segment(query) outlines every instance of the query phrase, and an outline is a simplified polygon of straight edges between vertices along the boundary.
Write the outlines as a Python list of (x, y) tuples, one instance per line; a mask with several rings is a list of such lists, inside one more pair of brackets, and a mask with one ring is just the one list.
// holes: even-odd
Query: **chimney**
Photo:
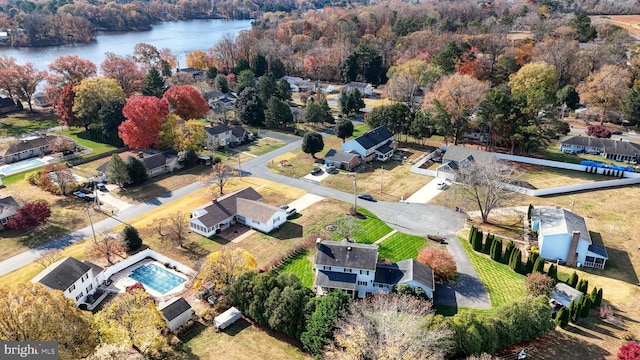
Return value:
[(322, 240), (321, 238), (317, 238), (316, 241), (316, 247), (319, 248), (321, 244)]
[(349, 245), (346, 249), (347, 251), (351, 251), (352, 249), (351, 245), (350, 247)]
[(142, 159), (143, 157), (144, 159), (144, 154), (141, 150), (139, 153), (138, 151), (138, 157)]
[(566, 264), (569, 266), (575, 267), (577, 264), (577, 249), (580, 238), (581, 233), (578, 231), (574, 231), (572, 234), (571, 241), (567, 256)]

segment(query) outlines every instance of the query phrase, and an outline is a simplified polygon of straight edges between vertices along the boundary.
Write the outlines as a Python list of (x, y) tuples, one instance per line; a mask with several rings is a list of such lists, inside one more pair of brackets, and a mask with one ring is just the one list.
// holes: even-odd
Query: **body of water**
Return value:
[(251, 28), (251, 20), (190, 20), (186, 21), (165, 22), (154, 25), (150, 31), (132, 32), (99, 32), (94, 42), (87, 44), (80, 44), (60, 46), (31, 48), (6, 48), (0, 47), (0, 56), (9, 56), (15, 58), (20, 65), (31, 61), (39, 70), (48, 70), (48, 64), (60, 56), (69, 55), (74, 55), (93, 61), (98, 67), (105, 57), (105, 52), (111, 52), (121, 56), (131, 55), (137, 43), (148, 43), (159, 49), (168, 48), (178, 59), (180, 67), (186, 67), (186, 54), (196, 50), (207, 50), (226, 34), (237, 35), (240, 31)]

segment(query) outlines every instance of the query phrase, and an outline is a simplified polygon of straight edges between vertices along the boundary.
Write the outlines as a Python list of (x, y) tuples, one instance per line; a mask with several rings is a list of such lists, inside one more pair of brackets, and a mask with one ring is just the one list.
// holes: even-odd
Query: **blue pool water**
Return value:
[(158, 266), (155, 264), (147, 264), (147, 265), (136, 268), (129, 277), (158, 292), (164, 294), (186, 281), (186, 279)]
[(1, 173), (7, 176), (27, 170), (46, 165), (46, 163), (36, 158), (32, 158), (34, 159), (30, 159), (11, 164), (0, 166), (0, 173)]

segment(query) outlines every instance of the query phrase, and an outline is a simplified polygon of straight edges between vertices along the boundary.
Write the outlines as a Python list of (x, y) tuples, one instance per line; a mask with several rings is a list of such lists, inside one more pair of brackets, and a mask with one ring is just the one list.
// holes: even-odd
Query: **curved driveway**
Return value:
[[(405, 233), (423, 236), (430, 233), (438, 233), (449, 240), (447, 248), (456, 261), (461, 280), (452, 286), (437, 286), (435, 302), (443, 305), (478, 308), (490, 307), (487, 294), (474, 269), (454, 233), (464, 226), (464, 216), (440, 205), (398, 202), (370, 202), (358, 199), (357, 204), (373, 213), (393, 228)], [(354, 201), (354, 195), (322, 186), (318, 182), (288, 177), (270, 172), (266, 166), (270, 159), (299, 148), (302, 140), (297, 139), (267, 154), (252, 159), (242, 164), (243, 176), (261, 177), (272, 181), (304, 189), (310, 193), (328, 198), (334, 198), (349, 203)], [(147, 202), (129, 207), (115, 216), (94, 223), (96, 233), (104, 231), (154, 209), (203, 187), (197, 182), (158, 197)], [(0, 276), (16, 270), (36, 260), (46, 249), (63, 248), (91, 236), (91, 227), (85, 227), (48, 243), (0, 262)], [(345, 181), (351, 182), (352, 178), (344, 175)]]

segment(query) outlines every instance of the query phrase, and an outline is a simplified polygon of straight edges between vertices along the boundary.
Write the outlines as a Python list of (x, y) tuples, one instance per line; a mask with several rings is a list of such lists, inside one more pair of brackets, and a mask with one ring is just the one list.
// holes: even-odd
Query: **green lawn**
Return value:
[(117, 149), (117, 147), (108, 144), (100, 143), (87, 139), (82, 136), (84, 129), (80, 128), (67, 128), (63, 130), (55, 132), (67, 136), (73, 139), (78, 145), (93, 149), (92, 153), (83, 157), (93, 156), (105, 153), (109, 151)]
[(285, 261), (277, 270), (279, 272), (293, 273), (299, 278), (303, 286), (310, 287), (313, 285), (314, 279), (314, 274), (311, 261), (309, 257), (309, 250), (305, 250), (297, 255)]
[[(392, 228), (385, 223), (370, 212), (359, 207), (358, 211), (366, 216), (366, 220), (359, 220), (361, 227), (352, 237), (356, 239), (356, 242), (360, 243), (371, 244), (383, 237), (385, 235), (392, 231)], [(334, 240), (340, 240), (338, 234), (335, 233)]]
[(369, 130), (369, 126), (366, 124), (359, 124), (354, 126), (353, 137), (357, 137)]
[(258, 141), (247, 146), (238, 148), (239, 151), (245, 151), (256, 156), (263, 155), (279, 148), (286, 144), (282, 141), (268, 137), (266, 138), (262, 138), (258, 140)]
[(48, 129), (59, 125), (57, 116), (48, 112), (36, 112), (30, 113), (27, 111), (22, 111), (3, 115), (0, 119), (0, 129), (6, 129), (7, 133), (7, 136), (15, 136), (30, 133), (35, 131)]
[(398, 232), (394, 234), (379, 244), (379, 258), (383, 258), (388, 259), (393, 262), (396, 262), (407, 259), (415, 259), (418, 255), (419, 252), (423, 247), (427, 246), (427, 242), (424, 237), (420, 236), (410, 235)]
[(524, 276), (514, 272), (506, 265), (494, 261), (485, 255), (474, 251), (469, 243), (465, 238), (458, 237), (471, 262), (479, 275), (480, 279), (488, 290), (492, 307), (498, 307), (511, 302), (524, 298), (526, 294), (524, 287)]

